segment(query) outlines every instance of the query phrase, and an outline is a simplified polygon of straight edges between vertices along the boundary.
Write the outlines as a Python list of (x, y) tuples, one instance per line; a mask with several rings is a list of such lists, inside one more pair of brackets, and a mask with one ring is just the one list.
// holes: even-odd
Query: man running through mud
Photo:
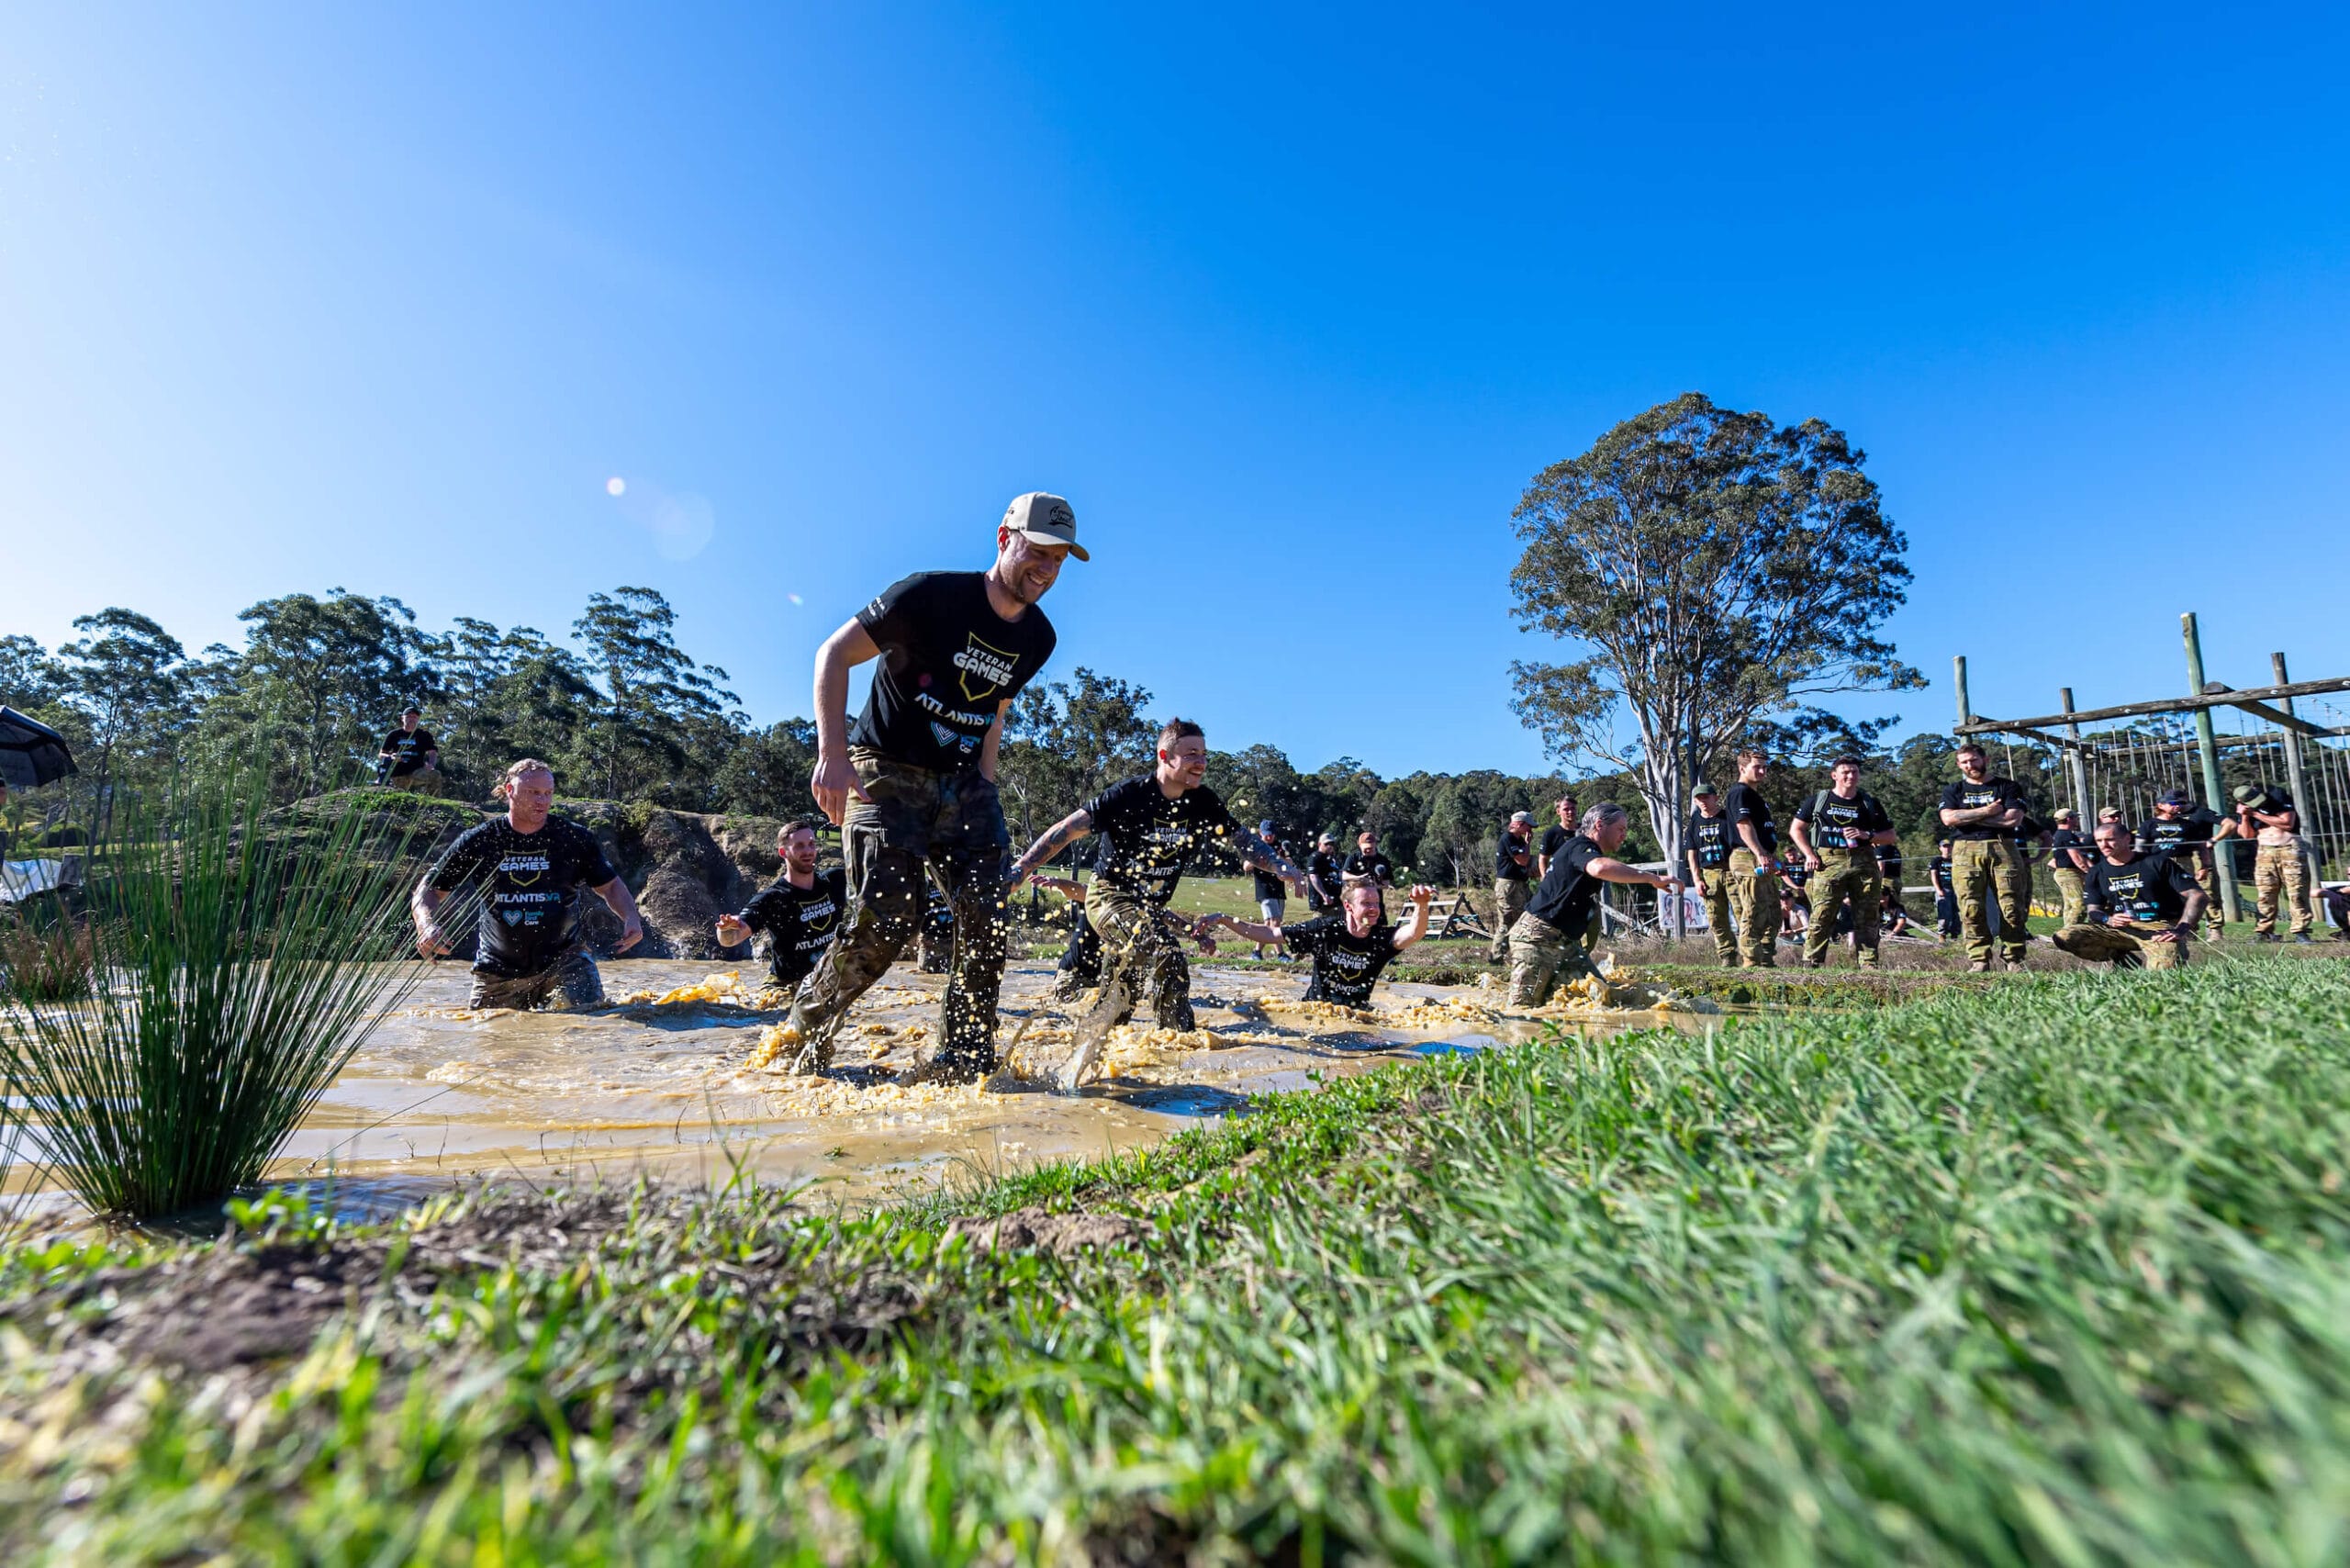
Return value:
[(816, 823), (804, 820), (788, 824), (778, 835), (778, 849), (782, 865), (778, 876), (748, 902), (739, 914), (721, 914), (716, 922), (715, 939), (723, 947), (736, 947), (763, 932), (769, 939), (770, 984), (789, 998), (812, 970), (837, 931), (847, 902), (844, 868), (819, 873)]
[(2209, 898), (2188, 868), (2165, 848), (2141, 852), (2130, 831), (2117, 823), (2098, 825), (2094, 837), (2100, 857), (2086, 879), (2084, 921), (2061, 929), (2053, 939), (2057, 948), (2087, 961), (2111, 961), (2118, 968), (2171, 969), (2186, 966), (2191, 958), (2193, 931)]
[[(923, 912), (927, 868), (947, 890), (954, 909), (954, 963), (944, 998), (939, 1049), (916, 1073), (919, 1078), (970, 1081), (994, 1070), (996, 1015), (1008, 924), (1002, 869), (1009, 838), (995, 778), (1004, 716), (1014, 696), (1038, 675), (1054, 650), (1057, 634), (1038, 606), (1069, 555), (1086, 561), (1068, 501), (1038, 491), (1015, 498), (996, 531), (996, 562), (985, 572), (930, 572), (901, 578), (836, 631), (820, 649), (814, 678), (819, 751), (811, 790), (827, 820), (843, 826), (850, 907), (845, 925), (801, 987), (788, 1025), (800, 1042), (796, 1071), (828, 1070), (836, 1031), (856, 999), (878, 980), (914, 935)], [(845, 721), (849, 670), (878, 658), (870, 693), (853, 728)]]
[[(1208, 753), (1201, 725), (1177, 718), (1158, 736), (1155, 771), (1112, 785), (1045, 833), (1013, 864), (1007, 893), (1067, 846), (1098, 831), (1102, 840), (1086, 902), (1086, 916), (1102, 945), (1102, 976), (1098, 1001), (1077, 1024), (1077, 1050), (1063, 1077), (1071, 1084), (1081, 1075), (1110, 1030), (1141, 997), (1150, 1000), (1159, 1026), (1185, 1031), (1193, 1027), (1189, 967), (1181, 946), (1194, 925), (1167, 909), (1184, 868), (1211, 843), (1221, 840), (1248, 866), (1302, 886), (1306, 876), (1266, 839), (1248, 833), (1203, 779)], [(1280, 941), (1280, 925), (1268, 924), (1266, 944)]]
[(1406, 894), (1413, 911), (1401, 926), (1391, 926), (1382, 912), (1382, 888), (1371, 879), (1348, 881), (1342, 895), (1341, 913), (1322, 915), (1290, 926), (1242, 922), (1223, 914), (1211, 915), (1201, 923), (1203, 930), (1220, 926), (1250, 942), (1281, 941), (1294, 955), (1312, 959), (1312, 975), (1303, 999), (1358, 1009), (1370, 1007), (1373, 987), (1387, 965), (1427, 935), (1433, 887), (1415, 884)]
[(1601, 977), (1579, 938), (1590, 927), (1604, 882), (1645, 886), (1677, 894), (1684, 885), (1677, 878), (1646, 872), (1613, 857), (1629, 833), (1629, 819), (1622, 807), (1604, 801), (1583, 815), (1581, 831), (1561, 843), (1527, 909), (1512, 927), (1511, 1006), (1529, 1008), (1546, 1004), (1561, 979)]
[(419, 951), (429, 960), (452, 952), (454, 945), (437, 920), (448, 895), (476, 881), (483, 890), (469, 1007), (530, 1011), (559, 991), (566, 1007), (598, 1006), (605, 1000), (596, 966), (583, 948), (577, 889), (591, 889), (622, 923), (615, 951), (623, 953), (643, 940), (643, 925), (632, 895), (587, 828), (551, 815), (555, 782), (549, 764), (527, 757), (509, 766), (495, 792), (507, 801), (507, 814), (463, 832), (417, 885), (410, 902)]

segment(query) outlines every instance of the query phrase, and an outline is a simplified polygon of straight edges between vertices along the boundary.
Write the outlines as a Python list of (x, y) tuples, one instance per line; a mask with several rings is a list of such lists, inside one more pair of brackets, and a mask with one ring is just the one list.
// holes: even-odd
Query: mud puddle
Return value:
[[(1376, 1018), (1294, 1002), (1304, 976), (1204, 969), (1194, 977), (1198, 1029), (1182, 1036), (1131, 1025), (1113, 1037), (1091, 1082), (1067, 1096), (1010, 1071), (980, 1086), (897, 1085), (893, 1076), (930, 1053), (942, 980), (896, 968), (862, 1002), (837, 1040), (834, 1071), (813, 1080), (753, 1066), (780, 1013), (695, 1000), (576, 1014), (470, 1012), (464, 968), (442, 964), (372, 1036), (271, 1168), (271, 1182), (332, 1183), (331, 1206), (368, 1213), (397, 1198), (410, 1203), (438, 1185), (504, 1174), (535, 1182), (654, 1177), (710, 1184), (748, 1171), (763, 1182), (810, 1184), (811, 1200), (860, 1204), (960, 1173), (988, 1173), (1148, 1147), (1181, 1129), (1245, 1111), (1249, 1095), (1294, 1090), (1425, 1055), (1472, 1052), (1531, 1036), (1543, 1022), (1498, 1016), (1493, 991), (1405, 984), (1382, 987)], [(1049, 1002), (1050, 967), (1025, 963), (1006, 973), (999, 1038), (1013, 1040), (1013, 1066), (1049, 1058), (1069, 1032), (1070, 1012)], [(616, 998), (694, 988), (715, 971), (707, 961), (618, 960), (602, 965), (607, 991)], [(1629, 1011), (1557, 1023), (1594, 1034), (1704, 1019)], [(744, 969), (736, 997), (749, 1002), (759, 975)]]

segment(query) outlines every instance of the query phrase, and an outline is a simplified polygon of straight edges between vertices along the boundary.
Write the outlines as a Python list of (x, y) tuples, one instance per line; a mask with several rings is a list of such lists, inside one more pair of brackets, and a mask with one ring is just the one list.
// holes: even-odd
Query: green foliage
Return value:
[(278, 853), (262, 829), (259, 790), (183, 790), (154, 809), (132, 808), (92, 859), (95, 971), (108, 979), (84, 1005), (45, 1006), (19, 970), (10, 969), (8, 1028), (0, 1031), (0, 1075), (38, 1116), (40, 1140), (60, 1178), (95, 1210), (135, 1217), (173, 1213), (252, 1182), (375, 1024), (415, 981), (417, 965), (402, 962), (405, 889), (414, 868), (382, 864), (366, 854), (364, 814), (355, 810), (315, 813), (299, 853)]
[[(2350, 1513), (2349, 982), (2337, 964), (2203, 966), (2179, 974), (2061, 976), (1891, 1007), (1525, 1047), (1342, 1081), (1140, 1153), (979, 1184), (890, 1215), (812, 1215), (771, 1189), (520, 1210), (479, 1198), (376, 1239), (339, 1235), (254, 1253), (251, 1274), (341, 1257), (362, 1310), (250, 1386), (235, 1422), (194, 1377), (127, 1397), (142, 1374), (17, 1356), (0, 1396), (52, 1422), (56, 1447), (9, 1461), (15, 1532), (87, 1560), (934, 1562), (1351, 1557), (1370, 1561), (2109, 1563), (2338, 1562)], [(990, 1250), (947, 1226), (1019, 1209), (1121, 1218), (1124, 1241), (1092, 1251)], [(84, 1263), (0, 1271), (17, 1324), (70, 1339), (92, 1296)], [(110, 1271), (107, 1300), (141, 1288), (136, 1260)]]
[(998, 778), (1013, 832), (1024, 842), (1034, 839), (1108, 785), (1154, 767), (1156, 737), (1162, 722), (1147, 714), (1152, 693), (1136, 684), (1102, 676), (1080, 665), (1072, 682), (1036, 683), (1023, 690), (1007, 716)]

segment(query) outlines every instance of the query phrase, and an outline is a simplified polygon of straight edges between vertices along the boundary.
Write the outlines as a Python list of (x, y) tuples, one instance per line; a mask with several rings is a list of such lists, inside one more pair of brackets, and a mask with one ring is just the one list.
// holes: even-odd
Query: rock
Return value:
[[(714, 958), (722, 955), (712, 930), (722, 907), (712, 893), (689, 873), (672, 863), (663, 863), (651, 873), (636, 900), (647, 931), (646, 949), (657, 940), (664, 951), (658, 954), (645, 950), (641, 956), (688, 958)], [(635, 948), (628, 956), (640, 956)]]

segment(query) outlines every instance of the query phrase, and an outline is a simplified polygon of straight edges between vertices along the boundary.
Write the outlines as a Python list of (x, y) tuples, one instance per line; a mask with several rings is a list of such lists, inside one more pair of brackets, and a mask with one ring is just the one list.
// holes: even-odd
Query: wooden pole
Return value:
[[(2067, 736), (2073, 745), (2067, 749), (2068, 771), (2073, 787), (2074, 804), (2085, 830), (2094, 823), (2093, 810), (2089, 802), (2086, 767), (2081, 748), (2078, 723), (2066, 725)], [(2060, 689), (2061, 708), (2065, 713), (2073, 712), (2075, 705), (2072, 688)]]
[[(2221, 782), (2215, 743), (2215, 731), (2208, 706), (2195, 709), (2197, 741), (2207, 802), (2215, 812), (2221, 801)], [(2234, 875), (2234, 858), (2231, 846), (2220, 842), (2212, 848), (2223, 920), (2234, 923), (2242, 919)], [(2190, 695), (2201, 696), (2205, 680), (2196, 613), (2188, 611), (2181, 616)]]
[[(2306, 792), (2300, 734), (2294, 726), (2286, 726), (2281, 729), (2289, 789), (2300, 824), (2298, 843), (2303, 861), (2312, 904), (2318, 900), (2322, 874), (2311, 825), (2313, 819), (2313, 802)], [(2281, 652), (2272, 653), (2272, 669), (2278, 684), (2288, 684), (2286, 655)], [(2296, 717), (2291, 699), (2283, 700), (2282, 706), (2288, 717)]]
[(1969, 693), (1966, 659), (1964, 655), (1956, 655), (1953, 659), (1955, 699), (1959, 724), (1962, 728), (1974, 721)]

